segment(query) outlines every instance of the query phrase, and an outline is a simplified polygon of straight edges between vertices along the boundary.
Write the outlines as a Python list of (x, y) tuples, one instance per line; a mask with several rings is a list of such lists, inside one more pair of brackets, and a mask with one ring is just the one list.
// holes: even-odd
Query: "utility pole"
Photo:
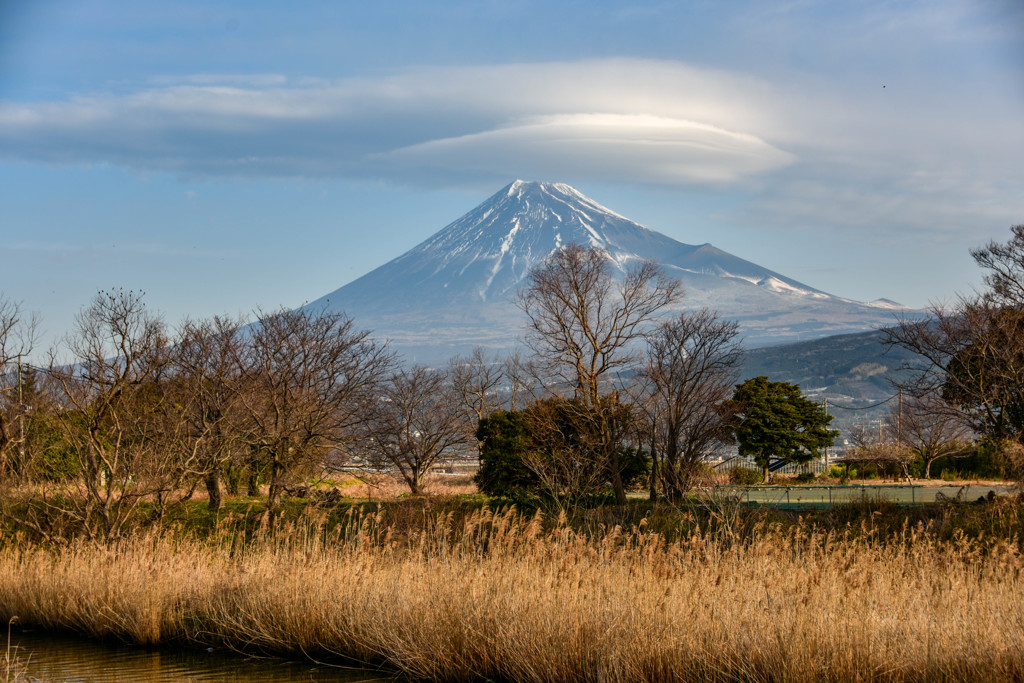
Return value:
[(897, 420), (897, 443), (902, 443), (902, 421), (903, 399), (903, 390), (901, 387), (899, 390), (899, 400)]
[(25, 453), (24, 410), (22, 369), (21, 354), (19, 353), (17, 358), (18, 372), (18, 392), (19, 414), (19, 430), (20, 434), (19, 441), (19, 467), (24, 466), (25, 460)]
[[(826, 472), (829, 465), (829, 448), (827, 445), (824, 449), (824, 461)], [(822, 402), (822, 408), (823, 412), (826, 416), (828, 415), (827, 404), (827, 398), (823, 397)]]

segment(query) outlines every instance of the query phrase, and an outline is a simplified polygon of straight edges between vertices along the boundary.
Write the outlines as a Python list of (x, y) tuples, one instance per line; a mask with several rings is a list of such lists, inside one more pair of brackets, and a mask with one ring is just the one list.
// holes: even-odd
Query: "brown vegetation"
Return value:
[(636, 405), (643, 418), (639, 422), (648, 442), (651, 461), (650, 497), (656, 500), (658, 485), (668, 499), (677, 500), (692, 487), (698, 477), (701, 463), (711, 458), (731, 437), (731, 398), (742, 359), (738, 323), (720, 320), (714, 312), (702, 309), (691, 313), (684, 313), (660, 325), (648, 338), (646, 358), (640, 369)]
[(320, 525), (286, 527), (248, 539), (227, 529), (211, 541), (186, 541), (165, 536), (135, 537), (108, 546), (79, 541), (58, 553), (39, 546), (8, 546), (0, 552), (0, 618), (16, 614), (27, 624), (143, 643), (184, 641), (318, 657), (340, 657), (390, 668), (422, 680), (606, 681), (1019, 680), (1024, 674), (1024, 613), (1021, 557), (1011, 545), (993, 542), (984, 552), (968, 543), (938, 544), (922, 531), (906, 528), (893, 542), (766, 528), (742, 537), (697, 531), (676, 544), (643, 529), (624, 535), (617, 526), (590, 538), (559, 523), (545, 531), (541, 519), (482, 510), (454, 521), (449, 514), (430, 518), (417, 530), (389, 525), (382, 514), (351, 514), (331, 532)]
[[(24, 373), (21, 356), (31, 345), (33, 324), (0, 298), (0, 618), (18, 617), (26, 625), (141, 643), (213, 644), (382, 666), (421, 680), (705, 681), (1024, 680), (1024, 604), (1020, 603), (1024, 509), (1019, 500), (901, 510), (868, 501), (800, 517), (743, 508), (715, 495), (686, 498), (698, 478), (720, 476), (698, 465), (726, 437), (723, 407), (738, 359), (735, 325), (705, 311), (680, 317), (648, 336), (646, 322), (678, 296), (678, 285), (647, 262), (616, 284), (602, 252), (571, 246), (532, 272), (518, 302), (530, 319), (527, 340), (536, 356), (499, 363), (480, 351), (441, 370), (397, 369), (394, 355), (344, 316), (289, 310), (262, 315), (253, 327), (222, 319), (186, 323), (174, 336), (134, 292), (101, 293), (83, 310), (62, 359), (37, 373)], [(991, 280), (995, 293), (930, 324), (905, 323), (890, 341), (934, 352), (911, 388), (908, 412), (898, 412), (895, 445), (875, 444), (867, 456), (907, 463), (911, 446), (927, 455), (956, 438), (931, 423), (939, 404), (921, 403), (918, 430), (914, 401), (929, 389), (977, 430), (999, 438), (1009, 463), (1024, 463), (1019, 307), (1007, 306), (1008, 284)], [(399, 480), (414, 494), (466, 486), (464, 480), (432, 478), (431, 466), (472, 446), (472, 425), (496, 406), (522, 407), (528, 433), (508, 448), (550, 493), (559, 520), (490, 510), (480, 499), (421, 499), (376, 506), (351, 499), (393, 497)], [(655, 457), (651, 504), (626, 502), (626, 460), (648, 443)], [(642, 339), (648, 340), (647, 391), (626, 392), (608, 378), (635, 363)], [(360, 470), (351, 491), (309, 479), (325, 469)], [(581, 493), (599, 494), (610, 484), (619, 505), (588, 508)], [(230, 491), (248, 477), (251, 499), (221, 501), (221, 477)]]
[[(266, 483), (266, 513), (272, 522), (283, 490), (321, 468), (328, 456), (351, 446), (394, 363), (394, 355), (343, 315), (295, 310), (263, 314), (251, 328), (238, 319), (187, 320), (175, 334), (145, 305), (142, 293), (119, 290), (99, 293), (81, 312), (61, 348), (52, 350), (48, 368), (24, 372), (20, 358), (34, 327), (20, 318), (20, 309), (0, 298), (0, 517), (29, 528), (40, 537), (62, 536), (69, 525), (85, 536), (109, 539), (130, 534), (143, 512), (156, 520), (190, 501), (202, 484), (211, 510), (221, 506), (221, 478), (227, 476), (231, 493), (246, 476), (251, 496), (259, 493), (261, 481)], [(17, 458), (6, 457), (17, 443)]]
[(919, 361), (901, 386), (913, 397), (931, 397), (925, 414), (933, 414), (940, 405), (943, 412), (959, 411), (958, 419), (964, 421), (977, 433), (1005, 448), (1024, 443), (1024, 224), (1011, 227), (1012, 237), (1005, 243), (992, 242), (970, 252), (976, 263), (985, 270), (984, 280), (989, 289), (977, 294), (962, 296), (951, 305), (933, 305), (926, 320), (905, 319), (885, 332), (889, 343), (916, 353)]
[(396, 370), (382, 389), (379, 397), (367, 410), (360, 451), (374, 467), (381, 470), (390, 469), (398, 473), (413, 495), (422, 494), (422, 478), (442, 459), (465, 454), (470, 446), (471, 433), (467, 427), (467, 420), (446, 371), (429, 369), (422, 366)]
[(661, 310), (679, 299), (682, 293), (679, 281), (668, 278), (656, 263), (647, 260), (631, 267), (619, 282), (613, 277), (611, 261), (603, 250), (571, 244), (549, 256), (541, 265), (531, 270), (515, 302), (527, 317), (526, 344), (534, 353), (538, 369), (543, 373), (543, 385), (555, 396), (562, 387), (572, 392), (573, 401), (564, 405), (579, 407), (576, 423), (589, 423), (586, 431), (594, 437), (586, 450), (610, 473), (617, 503), (624, 504), (626, 497), (619, 457), (621, 435), (615, 434), (615, 426), (621, 422), (621, 405), (617, 393), (605, 395), (607, 380), (636, 361), (630, 346), (644, 336), (646, 324)]

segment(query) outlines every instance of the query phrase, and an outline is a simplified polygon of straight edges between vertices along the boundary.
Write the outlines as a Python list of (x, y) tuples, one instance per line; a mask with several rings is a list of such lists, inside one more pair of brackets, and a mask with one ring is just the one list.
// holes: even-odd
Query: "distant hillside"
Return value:
[(743, 379), (764, 375), (775, 381), (782, 381), (798, 384), (808, 397), (818, 400), (827, 398), (830, 403), (829, 412), (836, 416), (835, 425), (841, 428), (852, 422), (877, 418), (888, 413), (888, 404), (865, 410), (844, 410), (834, 405), (860, 409), (890, 398), (896, 393), (891, 381), (906, 378), (906, 367), (920, 364), (919, 357), (901, 348), (885, 346), (881, 330), (862, 333), (838, 335), (815, 340), (748, 350), (742, 373)]

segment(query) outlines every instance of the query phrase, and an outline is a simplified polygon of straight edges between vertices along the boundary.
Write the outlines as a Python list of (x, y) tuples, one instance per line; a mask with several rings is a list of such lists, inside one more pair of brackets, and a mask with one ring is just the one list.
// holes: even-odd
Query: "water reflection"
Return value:
[[(215, 651), (130, 647), (71, 637), (55, 636), (32, 631), (15, 631), (11, 635), (11, 656), (17, 658), (18, 666), (9, 673), (11, 680), (58, 682), (131, 681), (175, 682), (180, 681), (242, 683), (269, 681), (298, 682), (338, 681), (352, 683), (359, 681), (386, 681), (394, 679), (378, 671), (335, 667), (270, 658), (251, 658), (228, 651)], [(0, 651), (0, 678), (4, 678), (3, 655)]]

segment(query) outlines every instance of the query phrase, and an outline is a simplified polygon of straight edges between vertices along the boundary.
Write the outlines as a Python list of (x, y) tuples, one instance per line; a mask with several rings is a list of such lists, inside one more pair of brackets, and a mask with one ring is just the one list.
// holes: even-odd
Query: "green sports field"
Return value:
[(957, 500), (963, 502), (974, 502), (980, 497), (987, 497), (990, 491), (996, 496), (1009, 494), (1013, 485), (1003, 484), (996, 485), (976, 484), (937, 486), (904, 485), (794, 486), (723, 486), (708, 490), (708, 495), (726, 498), (743, 503), (789, 507), (795, 506), (819, 507), (868, 500), (890, 501), (902, 505), (926, 504), (944, 500)]

